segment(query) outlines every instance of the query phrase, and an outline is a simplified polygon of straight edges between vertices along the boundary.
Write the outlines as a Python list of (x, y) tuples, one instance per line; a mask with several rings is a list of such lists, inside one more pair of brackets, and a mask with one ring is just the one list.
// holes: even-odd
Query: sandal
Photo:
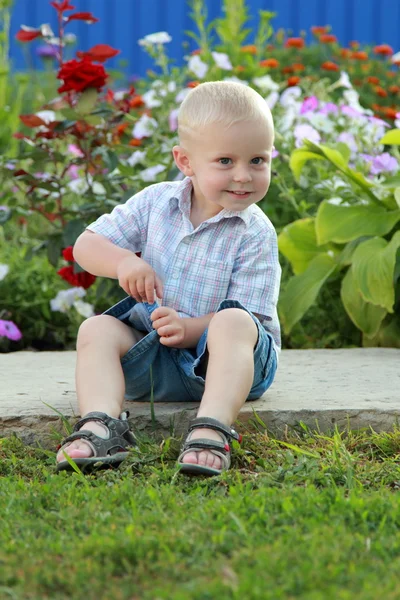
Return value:
[[(202, 438), (191, 440), (187, 437), (181, 449), (181, 453), (178, 459), (178, 464), (181, 473), (188, 474), (202, 474), (211, 476), (215, 475), (219, 475), (225, 470), (229, 469), (231, 462), (231, 450), (228, 440), (234, 439), (241, 444), (242, 436), (235, 431), (232, 427), (228, 427), (216, 419), (205, 417), (192, 419), (189, 426), (188, 435), (195, 429), (200, 428), (207, 428), (215, 430), (220, 434), (223, 442)], [(182, 463), (182, 458), (189, 452), (202, 450), (210, 450), (215, 455), (220, 457), (222, 461), (222, 469), (216, 469), (202, 465), (189, 463)]]
[[(128, 420), (129, 411), (123, 411), (118, 419), (111, 417), (105, 413), (96, 411), (89, 413), (75, 424), (73, 433), (63, 440), (61, 444), (57, 447), (57, 451), (65, 444), (78, 439), (84, 439), (91, 448), (93, 452), (93, 456), (85, 458), (71, 458), (78, 467), (84, 472), (88, 472), (99, 469), (113, 467), (117, 467), (129, 454), (128, 449), (138, 445), (135, 437), (130, 428)], [(103, 438), (88, 430), (80, 429), (87, 421), (98, 421), (105, 425), (108, 430), (108, 438)], [(56, 472), (64, 470), (73, 471), (73, 468), (66, 459), (57, 463)]]

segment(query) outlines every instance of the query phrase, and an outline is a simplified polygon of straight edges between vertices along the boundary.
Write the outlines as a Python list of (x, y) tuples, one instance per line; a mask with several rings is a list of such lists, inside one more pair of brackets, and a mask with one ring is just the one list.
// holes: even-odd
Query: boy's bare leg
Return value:
[[(200, 405), (197, 417), (211, 417), (217, 419), (229, 427), (233, 424), (251, 389), (254, 376), (254, 361), (253, 354), (257, 341), (257, 327), (249, 314), (242, 309), (232, 308), (217, 312), (210, 322), (208, 331), (207, 344), (209, 355), (205, 384), (205, 390)], [(217, 469), (221, 469), (221, 459), (210, 451), (188, 452), (182, 462), (197, 463)], [(203, 428), (192, 431), (190, 439), (207, 438), (221, 441), (221, 436), (214, 430)]]
[[(110, 315), (101, 315), (85, 320), (79, 330), (77, 344), (76, 386), (81, 418), (91, 411), (104, 412), (115, 418), (119, 417), (124, 399), (125, 385), (120, 359), (131, 347), (146, 335), (130, 327)], [(92, 450), (88, 443), (83, 440), (77, 440), (62, 448), (73, 458), (85, 458), (92, 456)], [(98, 422), (92, 421), (85, 424), (83, 428), (91, 431), (101, 437), (106, 437), (106, 428)], [(65, 460), (61, 448), (57, 455), (57, 462)]]

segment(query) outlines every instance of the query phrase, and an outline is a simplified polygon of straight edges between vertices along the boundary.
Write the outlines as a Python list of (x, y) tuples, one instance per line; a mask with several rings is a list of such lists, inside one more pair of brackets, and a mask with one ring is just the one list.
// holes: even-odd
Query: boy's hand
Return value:
[(123, 288), (125, 292), (139, 302), (147, 302), (150, 304), (154, 303), (155, 299), (154, 289), (159, 298), (162, 298), (163, 291), (162, 287), (162, 283), (152, 267), (145, 261), (134, 254), (127, 256), (120, 261), (117, 268), (117, 274), (119, 285)]
[(169, 347), (180, 347), (184, 340), (185, 336), (184, 320), (180, 318), (178, 314), (174, 309), (166, 307), (159, 307), (151, 313), (151, 318), (154, 327), (160, 337), (160, 343)]

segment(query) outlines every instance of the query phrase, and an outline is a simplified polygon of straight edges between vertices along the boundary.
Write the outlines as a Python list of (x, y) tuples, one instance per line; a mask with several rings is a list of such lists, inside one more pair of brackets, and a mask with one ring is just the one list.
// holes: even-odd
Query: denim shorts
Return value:
[[(125, 399), (129, 401), (150, 401), (152, 393), (154, 402), (200, 402), (204, 392), (206, 367), (208, 360), (208, 351), (206, 346), (208, 329), (204, 331), (195, 349), (180, 349), (163, 346), (159, 341), (159, 335), (152, 327), (150, 315), (159, 305), (143, 303), (141, 309), (148, 314), (147, 319), (138, 319), (134, 314), (134, 306), (138, 303), (133, 298), (127, 297), (107, 310), (103, 314), (113, 316), (131, 327), (148, 333), (120, 359), (125, 379)], [(259, 398), (272, 384), (277, 368), (277, 361), (273, 338), (262, 326), (258, 319), (238, 301), (228, 299), (221, 302), (216, 312), (229, 308), (239, 308), (248, 312), (256, 324), (258, 331), (258, 338), (254, 353), (254, 379), (247, 401)]]

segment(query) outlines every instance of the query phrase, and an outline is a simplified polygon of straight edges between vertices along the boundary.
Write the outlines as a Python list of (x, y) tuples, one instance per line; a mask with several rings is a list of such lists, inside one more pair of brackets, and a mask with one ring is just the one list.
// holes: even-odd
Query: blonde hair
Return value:
[(191, 90), (181, 104), (178, 115), (178, 134), (180, 138), (185, 135), (211, 124), (222, 124), (228, 127), (239, 122), (264, 119), (270, 128), (273, 136), (274, 127), (271, 112), (265, 100), (252, 88), (241, 83), (222, 81), (215, 81), (200, 84)]

